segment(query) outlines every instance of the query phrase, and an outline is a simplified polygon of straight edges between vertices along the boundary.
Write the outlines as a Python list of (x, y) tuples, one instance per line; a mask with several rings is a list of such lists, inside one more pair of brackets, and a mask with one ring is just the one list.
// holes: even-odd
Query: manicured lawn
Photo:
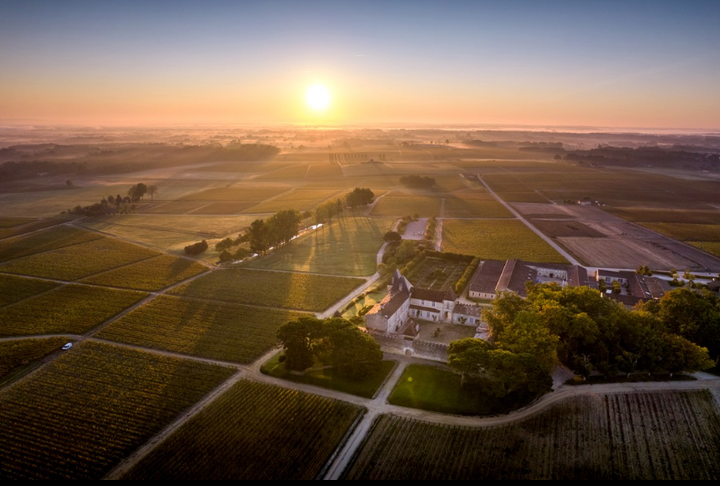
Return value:
[(460, 387), (460, 376), (452, 371), (432, 366), (420, 365), (409, 365), (389, 398), (389, 403), (394, 405), (456, 415), (493, 415), (506, 413), (519, 408), (531, 402), (534, 397), (516, 396), (499, 399), (482, 393), (482, 390), (471, 390)]
[(383, 236), (392, 226), (393, 220), (362, 217), (347, 217), (338, 220), (293, 242), (289, 245), (267, 256), (252, 262), (249, 266), (253, 268), (319, 273), (332, 275), (369, 276), (376, 272), (377, 254), (384, 243)]
[(357, 381), (339, 377), (333, 369), (325, 369), (314, 371), (309, 371), (304, 375), (297, 375), (289, 373), (283, 364), (279, 362), (280, 353), (266, 363), (261, 370), (266, 375), (298, 383), (307, 384), (367, 398), (373, 398), (379, 389), (396, 366), (396, 361), (383, 361), (377, 373), (361, 381)]

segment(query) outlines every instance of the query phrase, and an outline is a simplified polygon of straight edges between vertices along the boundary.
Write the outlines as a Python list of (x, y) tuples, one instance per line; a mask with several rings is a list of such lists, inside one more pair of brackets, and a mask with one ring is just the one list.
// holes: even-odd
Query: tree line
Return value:
[(252, 222), (248, 229), (236, 238), (226, 238), (215, 245), (216, 250), (220, 252), (220, 263), (245, 259), (254, 253), (264, 254), (271, 249), (279, 248), (288, 244), (297, 236), (303, 223), (308, 224), (311, 219), (317, 224), (331, 223), (335, 218), (344, 215), (346, 208), (353, 210), (364, 207), (374, 202), (375, 195), (369, 188), (356, 188), (351, 192), (346, 194), (344, 198), (326, 202), (317, 206), (313, 212), (301, 213), (295, 210), (282, 210), (266, 220), (258, 219)]
[(720, 353), (720, 305), (716, 296), (709, 293), (700, 294), (684, 289), (669, 293), (661, 301), (642, 304), (631, 310), (587, 287), (560, 287), (555, 284), (529, 285), (527, 300), (513, 293), (501, 294), (483, 315), (491, 331), (492, 342), (475, 339), (464, 339), (450, 344), (449, 351), (449, 365), (461, 374), (463, 385), (483, 388), (500, 397), (524, 389), (539, 394), (549, 390), (552, 385), (551, 373), (557, 362), (561, 363), (577, 374), (586, 377), (596, 373), (609, 377), (637, 372), (658, 372), (675, 373), (705, 370), (715, 367)]
[(158, 193), (158, 187), (153, 185), (147, 185), (142, 182), (131, 187), (127, 192), (125, 196), (118, 194), (115, 196), (112, 195), (105, 197), (97, 203), (87, 206), (77, 206), (67, 212), (73, 214), (78, 214), (91, 217), (96, 216), (104, 216), (118, 214), (128, 214), (136, 210), (135, 204), (144, 199), (145, 195), (150, 195), (154, 200), (154, 195)]

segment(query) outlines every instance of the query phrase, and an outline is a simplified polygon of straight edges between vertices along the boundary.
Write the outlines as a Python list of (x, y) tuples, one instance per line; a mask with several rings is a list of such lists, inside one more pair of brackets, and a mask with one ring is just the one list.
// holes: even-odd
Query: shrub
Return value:
[(184, 249), (185, 253), (189, 255), (199, 255), (203, 253), (208, 250), (209, 246), (206, 240), (202, 240), (204, 241), (192, 245), (186, 246)]

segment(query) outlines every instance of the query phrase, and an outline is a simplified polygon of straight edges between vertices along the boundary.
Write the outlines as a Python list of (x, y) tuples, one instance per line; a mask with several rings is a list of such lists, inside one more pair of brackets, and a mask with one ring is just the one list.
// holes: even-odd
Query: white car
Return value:
[(66, 343), (62, 348), (63, 351), (66, 351), (72, 348), (73, 347), (73, 343)]

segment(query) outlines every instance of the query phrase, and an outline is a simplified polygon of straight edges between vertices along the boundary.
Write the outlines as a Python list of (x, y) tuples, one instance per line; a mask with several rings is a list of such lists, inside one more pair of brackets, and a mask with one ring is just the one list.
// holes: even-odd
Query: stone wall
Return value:
[(383, 333), (372, 331), (369, 334), (380, 344), (382, 351), (386, 353), (407, 356), (417, 357), (417, 358), (447, 363), (448, 357), (447, 351), (448, 345), (444, 344), (428, 342), (396, 334)]

